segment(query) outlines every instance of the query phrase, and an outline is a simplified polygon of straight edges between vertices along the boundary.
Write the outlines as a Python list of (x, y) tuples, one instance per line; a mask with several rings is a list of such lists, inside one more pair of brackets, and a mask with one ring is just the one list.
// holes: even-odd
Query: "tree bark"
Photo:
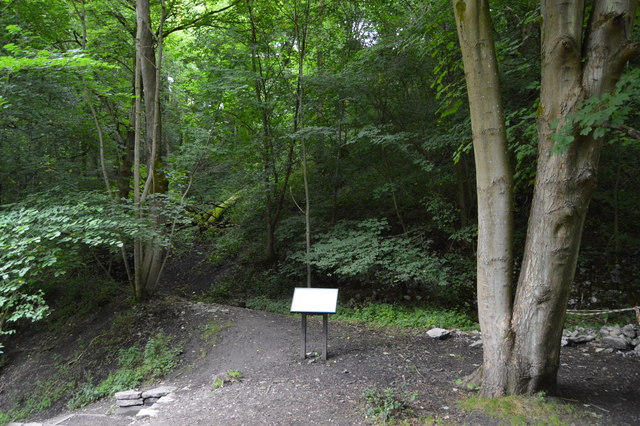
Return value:
[[(163, 193), (167, 191), (167, 182), (160, 169), (161, 157), (159, 153), (160, 137), (160, 69), (162, 58), (162, 35), (165, 16), (164, 1), (161, 1), (162, 13), (158, 32), (157, 49), (151, 25), (150, 8), (149, 0), (137, 0), (136, 5), (137, 33), (136, 38), (137, 57), (136, 114), (135, 136), (137, 141), (135, 149), (134, 174), (134, 200), (139, 209), (146, 203), (148, 194)], [(139, 301), (147, 299), (153, 292), (158, 282), (162, 263), (167, 251), (155, 241), (141, 241), (137, 238), (134, 244), (134, 297)], [(148, 156), (147, 176), (142, 192), (140, 186), (141, 123), (142, 117), (140, 99), (141, 87), (143, 91), (145, 125), (146, 129), (145, 137)], [(149, 214), (154, 222), (159, 225), (165, 223), (156, 200), (151, 200)]]
[[(310, 1), (307, 1), (301, 14), (298, 8), (298, 0), (293, 1), (293, 18), (295, 41), (298, 53), (298, 71), (296, 87), (296, 95), (293, 128), (294, 134), (304, 127), (304, 112), (303, 108), (304, 96), (304, 66), (310, 9)], [(305, 221), (305, 252), (309, 257), (311, 249), (311, 229), (310, 216), (311, 212), (308, 170), (308, 155), (306, 141), (304, 137), (300, 139), (301, 147), (301, 155), (305, 201), (305, 207), (304, 211)], [(307, 260), (306, 265), (306, 284), (308, 288), (312, 287), (312, 270), (311, 265)]]
[(512, 230), (513, 226), (512, 209), (512, 173), (508, 157), (504, 119), (488, 1), (457, 0), (453, 3), (464, 65), (471, 115), (476, 173), (478, 212), (477, 280), (478, 308), (484, 348), (482, 393), (486, 396), (500, 396), (506, 394), (508, 376), (504, 366), (509, 360), (513, 341), (510, 330), (512, 294)]
[(559, 362), (560, 344), (566, 306), (574, 276), (586, 213), (596, 182), (596, 177), (602, 142), (589, 135), (584, 136), (577, 134), (566, 152), (554, 153), (553, 124), (578, 111), (581, 102), (585, 99), (612, 91), (635, 47), (630, 40), (636, 1), (595, 1), (587, 33), (583, 36), (584, 1), (575, 0), (560, 3), (553, 1), (542, 1), (542, 69), (540, 114), (538, 120), (538, 167), (523, 259), (514, 306), (513, 327), (516, 336), (511, 370), (512, 380), (512, 393), (555, 392)]
[[(506, 394), (531, 394), (541, 391), (556, 392), (561, 336), (567, 301), (574, 276), (586, 213), (596, 182), (596, 175), (602, 143), (591, 135), (581, 135), (574, 131), (574, 140), (564, 152), (554, 152), (555, 123), (563, 123), (568, 116), (578, 111), (583, 100), (612, 91), (630, 57), (638, 52), (638, 46), (630, 41), (637, 5), (636, 0), (595, 0), (585, 31), (585, 0), (542, 0), (542, 70), (540, 104), (538, 122), (538, 165), (522, 266), (512, 312), (510, 291), (511, 259), (511, 236), (505, 231), (511, 229), (511, 172), (507, 167), (504, 131), (490, 23), (488, 1), (453, 0), (469, 95), (478, 181), (478, 307), (484, 342), (484, 361), (482, 369), (482, 395), (491, 397)], [(502, 231), (497, 221), (505, 221)]]

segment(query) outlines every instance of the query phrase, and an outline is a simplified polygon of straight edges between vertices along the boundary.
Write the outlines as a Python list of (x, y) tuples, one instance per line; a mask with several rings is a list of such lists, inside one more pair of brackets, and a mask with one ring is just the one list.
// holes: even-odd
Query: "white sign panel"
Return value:
[(336, 313), (338, 293), (338, 289), (324, 288), (295, 288), (291, 308), (291, 313)]

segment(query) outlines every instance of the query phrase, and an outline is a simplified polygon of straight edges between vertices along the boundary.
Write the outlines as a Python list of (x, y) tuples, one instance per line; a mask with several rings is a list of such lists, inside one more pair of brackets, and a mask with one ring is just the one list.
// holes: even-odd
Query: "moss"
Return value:
[(458, 20), (462, 22), (464, 19), (464, 15), (466, 11), (466, 2), (463, 0), (460, 0), (456, 1), (455, 6), (456, 13)]

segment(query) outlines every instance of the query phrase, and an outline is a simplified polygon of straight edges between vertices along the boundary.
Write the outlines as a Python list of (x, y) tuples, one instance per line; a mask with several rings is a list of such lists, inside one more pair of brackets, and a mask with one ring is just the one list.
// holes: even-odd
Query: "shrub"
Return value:
[(414, 236), (404, 235), (388, 235), (389, 225), (385, 219), (368, 219), (360, 222), (342, 221), (329, 231), (317, 237), (308, 256), (301, 249), (289, 255), (290, 260), (299, 264), (311, 263), (315, 271), (331, 278), (365, 284), (385, 287), (402, 285), (428, 288), (442, 295), (450, 301), (469, 289), (474, 283), (472, 262), (463, 262), (461, 257), (453, 253), (442, 255), (430, 249), (431, 243), (417, 232)]
[(59, 281), (63, 275), (82, 264), (82, 254), (98, 247), (104, 247), (116, 250), (132, 237), (164, 241), (164, 237), (150, 224), (137, 219), (126, 206), (112, 202), (104, 195), (93, 192), (68, 192), (52, 191), (31, 197), (22, 203), (0, 208), (0, 335), (13, 332), (7, 325), (23, 319), (34, 321), (42, 319), (47, 313), (48, 308), (40, 287), (43, 282)]
[(147, 341), (144, 347), (135, 346), (120, 350), (118, 358), (118, 369), (97, 385), (92, 385), (90, 378), (87, 383), (81, 385), (79, 391), (67, 404), (68, 409), (75, 409), (81, 407), (101, 398), (112, 395), (117, 392), (137, 387), (145, 381), (150, 381), (165, 376), (178, 365), (178, 356), (182, 351), (181, 347), (173, 342), (172, 338), (162, 333), (158, 333)]

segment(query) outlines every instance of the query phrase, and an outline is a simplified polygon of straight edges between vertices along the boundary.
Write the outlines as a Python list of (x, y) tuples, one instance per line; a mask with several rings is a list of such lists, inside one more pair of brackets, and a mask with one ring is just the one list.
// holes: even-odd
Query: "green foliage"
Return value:
[(251, 298), (246, 301), (246, 307), (250, 309), (265, 311), (286, 315), (290, 313), (290, 300), (274, 300), (270, 299), (265, 296), (261, 295), (262, 296), (256, 296)]
[(3, 46), (3, 48), (15, 56), (0, 56), (0, 73), (17, 72), (24, 70), (37, 69), (60, 69), (87, 68), (116, 68), (115, 66), (87, 57), (79, 50), (64, 52), (54, 52), (43, 50), (36, 52), (20, 49), (14, 44), (10, 43)]
[(412, 415), (412, 411), (409, 405), (418, 397), (418, 393), (410, 393), (407, 391), (401, 391), (391, 388), (386, 388), (382, 390), (375, 388), (370, 388), (365, 391), (364, 398), (366, 416), (377, 424), (385, 424), (389, 421)]
[(552, 125), (557, 129), (552, 138), (556, 144), (553, 150), (558, 153), (566, 152), (577, 135), (585, 136), (590, 135), (597, 139), (615, 132), (617, 139), (624, 144), (637, 143), (637, 135), (635, 140), (628, 137), (628, 130), (633, 130), (626, 125), (637, 112), (638, 101), (637, 94), (640, 89), (640, 68), (635, 68), (623, 75), (619, 81), (614, 92), (605, 94), (600, 97), (593, 97), (582, 102), (576, 113), (569, 115), (563, 123), (556, 122)]
[(212, 384), (211, 389), (214, 390), (224, 387), (225, 385), (237, 382), (241, 382), (244, 377), (243, 373), (239, 371), (235, 370), (230, 370), (224, 374), (216, 376), (212, 380)]
[(335, 318), (341, 320), (365, 322), (384, 327), (392, 326), (401, 327), (406, 327), (427, 328), (433, 326), (445, 328), (470, 329), (476, 329), (477, 325), (469, 315), (457, 311), (440, 309), (427, 307), (408, 307), (386, 304), (371, 304), (360, 307), (352, 308), (340, 307)]
[(152, 225), (136, 219), (125, 206), (113, 203), (101, 194), (88, 192), (82, 193), (59, 190), (33, 196), (22, 203), (4, 207), (0, 212), (0, 335), (10, 333), (6, 325), (21, 320), (38, 321), (46, 315), (47, 309), (43, 293), (39, 288), (43, 282), (58, 279), (81, 263), (81, 254), (99, 247), (117, 249), (134, 236), (162, 241), (164, 237), (155, 230)]
[(76, 409), (104, 397), (110, 396), (117, 392), (138, 387), (144, 382), (150, 382), (164, 376), (173, 370), (178, 364), (178, 355), (182, 352), (182, 348), (174, 342), (172, 338), (161, 332), (148, 340), (144, 347), (135, 346), (120, 350), (118, 356), (118, 369), (97, 385), (93, 385), (89, 379), (87, 383), (81, 385), (79, 390), (66, 406), (70, 409)]
[(246, 243), (244, 238), (246, 237), (242, 231), (236, 228), (216, 229), (215, 228), (209, 231), (210, 237), (214, 238), (214, 242), (209, 259), (213, 264), (219, 264), (228, 259), (233, 259), (239, 255), (244, 244)]
[(385, 235), (389, 228), (387, 221), (379, 219), (370, 219), (359, 222), (341, 222), (330, 231), (321, 236), (314, 244), (308, 258), (300, 252), (290, 256), (294, 260), (303, 262), (306, 260), (319, 270), (327, 275), (366, 281), (377, 281), (383, 284), (391, 284), (411, 281), (427, 284), (448, 285), (448, 267), (443, 259), (428, 252), (406, 236), (389, 236)]

